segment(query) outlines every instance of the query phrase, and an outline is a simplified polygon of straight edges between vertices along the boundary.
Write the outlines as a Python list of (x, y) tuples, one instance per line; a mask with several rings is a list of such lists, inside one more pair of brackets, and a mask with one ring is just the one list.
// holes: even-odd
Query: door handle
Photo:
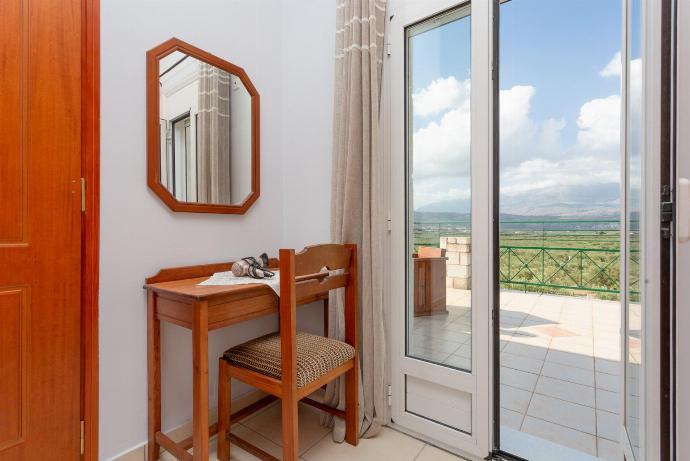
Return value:
[(677, 230), (679, 243), (685, 243), (690, 241), (690, 180), (686, 178), (678, 178), (677, 203)]

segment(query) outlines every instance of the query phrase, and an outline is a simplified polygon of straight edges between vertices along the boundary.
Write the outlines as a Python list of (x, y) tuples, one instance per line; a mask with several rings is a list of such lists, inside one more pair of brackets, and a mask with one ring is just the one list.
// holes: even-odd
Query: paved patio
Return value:
[[(579, 459), (615, 459), (619, 437), (619, 418), (621, 399), (619, 385), (620, 365), (620, 303), (579, 296), (561, 296), (505, 291), (501, 295), (500, 337), (501, 423), (502, 429), (512, 436), (504, 438), (503, 449), (511, 452), (509, 444), (514, 443), (517, 455), (521, 444), (516, 442), (522, 436), (531, 445), (546, 439), (543, 449), (559, 455), (558, 446), (574, 448), (584, 454)], [(467, 370), (471, 362), (470, 291), (447, 288), (448, 314), (415, 318), (410, 355)], [(631, 354), (640, 343), (631, 339)]]

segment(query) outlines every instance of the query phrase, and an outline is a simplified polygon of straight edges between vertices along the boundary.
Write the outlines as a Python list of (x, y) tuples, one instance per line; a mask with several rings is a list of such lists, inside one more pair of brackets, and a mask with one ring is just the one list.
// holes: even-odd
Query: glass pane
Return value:
[(614, 459), (619, 448), (622, 394), (621, 361), (621, 191), (621, 50), (622, 0), (514, 0), (501, 3), (499, 27), (500, 192), (499, 263), (500, 299), (499, 341), (500, 355), (500, 449), (531, 461)]
[(469, 7), (461, 7), (406, 29), (407, 169), (408, 174), (407, 187), (408, 238), (407, 247), (408, 301), (407, 306), (407, 355), (449, 367), (471, 370), (471, 260), (470, 101), (470, 24)]
[(640, 266), (640, 224), (642, 171), (641, 156), (641, 104), (642, 98), (641, 75), (641, 0), (629, 0), (630, 24), (630, 50), (628, 58), (628, 87), (629, 97), (628, 142), (627, 150), (629, 175), (627, 187), (627, 209), (628, 247), (626, 256), (627, 276), (626, 321), (625, 405), (625, 423), (635, 459), (639, 459), (640, 434), (639, 429), (640, 407), (639, 403), (641, 370), (641, 339)]

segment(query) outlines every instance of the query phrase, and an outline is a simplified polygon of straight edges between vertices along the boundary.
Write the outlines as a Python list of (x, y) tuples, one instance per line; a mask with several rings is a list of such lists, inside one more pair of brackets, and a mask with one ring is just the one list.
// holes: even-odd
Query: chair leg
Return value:
[(220, 461), (230, 461), (230, 443), (227, 437), (230, 430), (231, 420), (230, 422), (231, 410), (230, 406), (231, 392), (231, 380), (226, 373), (226, 364), (225, 360), (221, 358), (219, 362), (218, 395), (218, 429), (217, 442), (218, 450), (217, 454)]
[(282, 408), (282, 422), (283, 444), (283, 456), (282, 461), (298, 461), (298, 455), (299, 451), (298, 444), (298, 402), (292, 399), (287, 398), (283, 398), (281, 402)]
[(345, 410), (346, 416), (346, 433), (345, 438), (346, 442), (354, 446), (358, 445), (359, 437), (359, 422), (358, 387), (358, 364), (355, 359), (355, 366), (346, 373), (346, 406)]

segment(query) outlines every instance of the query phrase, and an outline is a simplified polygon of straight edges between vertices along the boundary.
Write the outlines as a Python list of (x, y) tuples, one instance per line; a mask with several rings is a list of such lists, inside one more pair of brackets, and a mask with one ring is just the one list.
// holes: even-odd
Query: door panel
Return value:
[[(483, 457), (489, 453), (489, 337), (491, 236), (490, 227), (490, 65), (490, 2), (461, 2), (450, 0), (394, 0), (389, 3), (388, 111), (390, 124), (390, 137), (388, 147), (390, 166), (391, 241), (390, 291), (392, 350), (392, 419), (394, 424), (451, 451)], [(433, 217), (439, 213), (456, 213), (453, 225), (446, 228), (433, 227)], [(459, 208), (447, 211), (444, 206)]]
[(25, 431), (25, 420), (23, 416), (26, 410), (26, 392), (27, 376), (26, 369), (27, 307), (27, 290), (22, 288), (0, 290), (0, 374), (3, 378), (0, 382), (0, 414), (4, 416), (0, 421), (0, 447), (7, 447), (19, 443)]
[(45, 1), (13, 0), (0, 3), (0, 122), (2, 126), (0, 166), (0, 272), (0, 366), (2, 373), (0, 388), (0, 461), (64, 460), (79, 459), (80, 437), (80, 315), (81, 239), (80, 185), (81, 137), (81, 2), (77, 0), (55, 0)]

